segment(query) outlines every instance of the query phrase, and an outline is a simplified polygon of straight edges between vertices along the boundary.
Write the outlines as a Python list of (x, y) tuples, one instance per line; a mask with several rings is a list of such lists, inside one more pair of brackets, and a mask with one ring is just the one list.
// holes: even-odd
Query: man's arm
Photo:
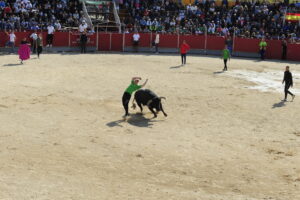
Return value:
[(148, 80), (147, 78), (143, 85), (141, 85), (142, 88), (147, 84)]
[(286, 75), (286, 73), (284, 73), (284, 75), (283, 79), (282, 84), (284, 84)]

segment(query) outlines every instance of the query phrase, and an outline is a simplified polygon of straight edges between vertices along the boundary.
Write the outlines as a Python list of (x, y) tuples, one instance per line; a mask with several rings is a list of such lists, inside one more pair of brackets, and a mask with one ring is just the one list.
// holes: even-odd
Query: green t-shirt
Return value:
[(259, 45), (259, 47), (267, 47), (267, 43), (265, 42), (260, 42)]
[(223, 59), (228, 59), (230, 56), (230, 51), (228, 49), (224, 49), (223, 52)]
[(141, 88), (141, 86), (137, 85), (132, 81), (131, 83), (125, 91), (126, 92), (130, 94), (131, 94), (137, 90)]

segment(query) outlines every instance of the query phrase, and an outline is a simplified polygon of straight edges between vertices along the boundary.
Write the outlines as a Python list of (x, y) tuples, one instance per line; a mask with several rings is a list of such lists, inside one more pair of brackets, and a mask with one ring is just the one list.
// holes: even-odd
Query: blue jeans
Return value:
[(12, 47), (11, 48), (11, 53), (15, 53), (14, 52), (15, 43), (10, 41), (9, 40), (6, 44), (6, 46)]

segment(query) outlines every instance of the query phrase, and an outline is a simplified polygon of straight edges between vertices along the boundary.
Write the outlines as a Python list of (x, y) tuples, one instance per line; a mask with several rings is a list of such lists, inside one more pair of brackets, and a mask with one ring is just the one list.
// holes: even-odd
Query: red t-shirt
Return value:
[(182, 54), (186, 54), (189, 49), (190, 51), (190, 46), (187, 44), (182, 44), (180, 48), (181, 55)]

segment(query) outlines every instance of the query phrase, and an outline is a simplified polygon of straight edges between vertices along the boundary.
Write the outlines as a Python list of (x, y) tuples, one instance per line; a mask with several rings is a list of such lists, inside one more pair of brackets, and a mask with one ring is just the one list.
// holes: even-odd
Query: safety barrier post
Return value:
[(152, 45), (152, 32), (151, 30), (150, 37), (150, 42), (149, 46), (151, 49)]
[(123, 53), (125, 50), (125, 33), (123, 33), (123, 38), (122, 47)]
[(235, 31), (236, 31), (234, 27), (233, 37), (232, 40), (233, 41), (232, 44), (232, 55), (234, 55), (235, 49), (234, 51), (235, 47)]
[(205, 29), (205, 39), (204, 50), (206, 56), (207, 54), (207, 29), (206, 25), (204, 25)]
[(68, 40), (68, 45), (70, 49), (71, 46), (71, 31), (69, 29)]
[(112, 43), (112, 33), (110, 33), (110, 44), (109, 51), (111, 51)]
[(179, 45), (180, 41), (180, 35), (181, 34), (177, 33), (177, 48), (179, 48), (180, 44)]
[(99, 38), (98, 25), (96, 29), (96, 35), (97, 33), (96, 38), (96, 46), (98, 52), (99, 50)]

